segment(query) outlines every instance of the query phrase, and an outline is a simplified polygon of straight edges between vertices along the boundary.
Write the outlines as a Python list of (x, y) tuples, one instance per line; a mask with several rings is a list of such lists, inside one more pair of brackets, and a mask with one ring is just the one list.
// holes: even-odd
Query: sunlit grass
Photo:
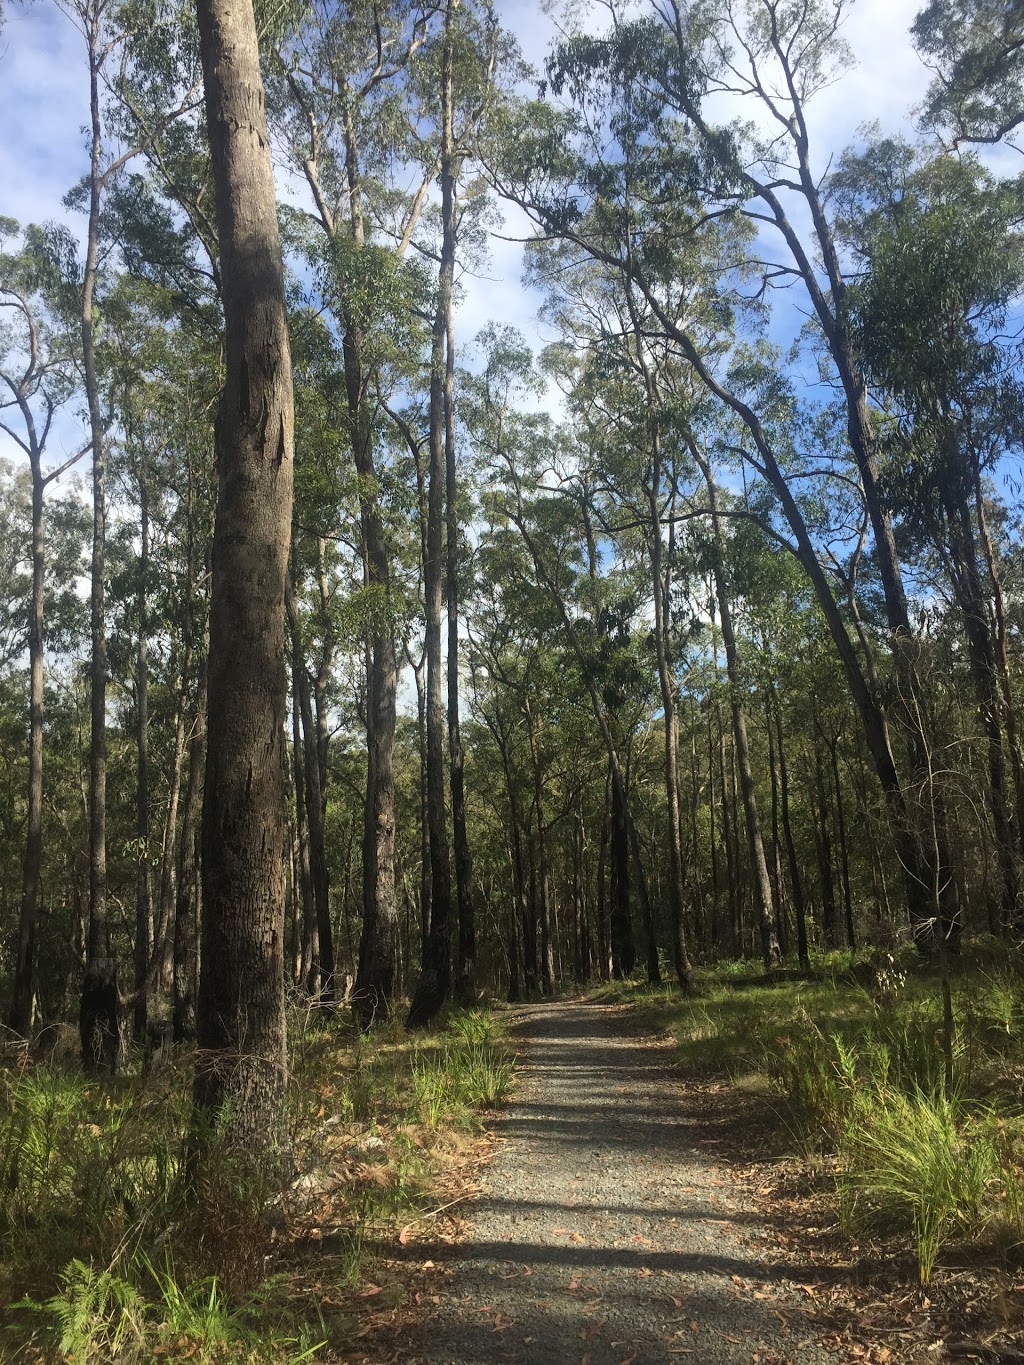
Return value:
[(942, 1002), (938, 983), (909, 956), (888, 954), (857, 962), (845, 954), (818, 961), (816, 974), (806, 979), (768, 981), (753, 962), (708, 971), (696, 995), (621, 986), (606, 996), (633, 1000), (649, 1024), (672, 1032), (683, 1068), (696, 1076), (764, 1077), (778, 1098), (780, 1114), (799, 1151), (829, 1153), (835, 1158), (838, 1210), (847, 1229), (909, 1234), (915, 1248), (922, 1282), (929, 1280), (943, 1245), (951, 1239), (997, 1241), (1005, 1248), (1024, 1241), (1024, 1185), (1020, 1081), (1024, 1073), (1024, 979), (1012, 970), (961, 967), (953, 985), (954, 1017), (953, 1086), (947, 1089), (942, 1041)]
[(282, 1365), (311, 1357), (329, 1334), (307, 1300), (281, 1291), (289, 1244), (321, 1238), (335, 1285), (355, 1287), (371, 1265), (375, 1245), (438, 1203), (437, 1182), (479, 1128), (481, 1111), (500, 1103), (512, 1082), (514, 1063), (500, 1020), (484, 1011), (457, 1011), (431, 1032), (410, 1037), (394, 1019), (362, 1035), (343, 1017), (324, 1020), (304, 1011), (291, 1019), (292, 1075), (289, 1099), (289, 1138), (297, 1176), (287, 1190), (253, 1190), (238, 1163), (213, 1161), (200, 1192), (182, 1180), (191, 1119), (191, 1057), (184, 1051), (154, 1073), (98, 1082), (73, 1069), (27, 1062), (0, 1071), (0, 1305), (0, 1359), (144, 1362), (167, 1356), (228, 1365)]

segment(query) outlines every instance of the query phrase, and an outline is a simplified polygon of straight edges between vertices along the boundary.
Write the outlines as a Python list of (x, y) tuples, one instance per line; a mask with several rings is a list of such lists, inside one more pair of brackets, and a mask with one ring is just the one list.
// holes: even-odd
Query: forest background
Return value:
[[(223, 737), (219, 665), (208, 672), (216, 409), (225, 375), (223, 237), (217, 237), (195, 22), (187, 7), (71, 0), (7, 15), (0, 358), (0, 784), (0, 967), (10, 1033), (66, 1046), (72, 1020), (86, 1071), (115, 1075), (175, 1042), (245, 1058), (247, 1029), (284, 1051), (284, 994), (327, 1021), (349, 1007), (363, 1030), (399, 1014), (418, 1028), (487, 991), (513, 999), (596, 978), (675, 978), (684, 992), (705, 964), (759, 958), (766, 972), (810, 971), (817, 954), (866, 951), (873, 981), (918, 963), (941, 974), (943, 1087), (955, 1088), (955, 961), (1016, 951), (1023, 916), (1024, 756), (1020, 738), (1021, 187), (1012, 136), (1024, 117), (1016, 8), (936, 0), (919, 14), (827, 3), (588, 5), (550, 16), (486, 3), (316, 5), (257, 9), (294, 367), (295, 491), (283, 602), (289, 712), (266, 742), (273, 800), (253, 855), (282, 850), (250, 919), (284, 963), (255, 971), (252, 941), (210, 940), (200, 910), (225, 884), (228, 819), (203, 797), (206, 745)], [(284, 1065), (233, 1092), (228, 1126), (271, 1154), (283, 1152)], [(228, 1030), (212, 1004), (245, 980), (251, 992)]]

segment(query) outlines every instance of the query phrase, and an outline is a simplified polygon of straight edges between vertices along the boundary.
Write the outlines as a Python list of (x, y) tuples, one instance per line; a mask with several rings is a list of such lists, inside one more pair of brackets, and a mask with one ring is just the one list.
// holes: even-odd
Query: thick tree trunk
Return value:
[(226, 332), (225, 381), (217, 423), (218, 501), (213, 553), (208, 694), (208, 738), (202, 836), (203, 920), (195, 1101), (206, 1125), (218, 1120), (221, 1138), (259, 1172), (276, 1177), (285, 1163), (287, 1067), (283, 979), (286, 799), (284, 598), (291, 524), (293, 448), (292, 376), (276, 198), (270, 161), (256, 28), (250, 0), (198, 0), (199, 31), (216, 198)]

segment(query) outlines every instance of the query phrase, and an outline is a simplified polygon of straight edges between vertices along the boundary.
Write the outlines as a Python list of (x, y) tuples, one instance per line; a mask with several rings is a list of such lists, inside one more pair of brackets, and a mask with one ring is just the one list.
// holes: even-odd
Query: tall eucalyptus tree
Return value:
[(209, 726), (203, 808), (203, 964), (198, 1003), (198, 1041), (202, 1057), (194, 1084), (198, 1112), (221, 1122), (230, 1146), (252, 1158), (266, 1174), (278, 1173), (286, 1145), (285, 1108), (288, 1075), (284, 1013), (285, 759), (286, 681), (284, 651), (284, 600), (292, 512), (293, 400), (290, 348), (276, 199), (267, 135), (257, 33), (251, 0), (199, 0), (198, 6), (208, 131), (216, 193), (220, 269), (225, 320), (225, 381), (217, 423), (218, 495), (213, 551), (208, 692)]

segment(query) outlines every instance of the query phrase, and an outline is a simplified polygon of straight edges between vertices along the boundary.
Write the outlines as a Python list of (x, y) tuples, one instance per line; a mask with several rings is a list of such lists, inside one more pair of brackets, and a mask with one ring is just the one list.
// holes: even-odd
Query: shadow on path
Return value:
[(423, 1240), (404, 1250), (412, 1258), (434, 1260), (449, 1272), (417, 1358), (438, 1365), (481, 1365), (508, 1360), (533, 1365), (614, 1365), (677, 1361), (818, 1365), (834, 1358), (817, 1346), (791, 1281), (821, 1271), (777, 1264), (762, 1254), (768, 1233), (746, 1204), (736, 1182), (693, 1146), (699, 1115), (688, 1103), (664, 1043), (629, 1036), (621, 1008), (574, 1003), (532, 1006), (523, 1009), (513, 1035), (523, 1046), (516, 1101), (495, 1125), (499, 1144), (480, 1197), (470, 1206), (465, 1234), (455, 1246)]

